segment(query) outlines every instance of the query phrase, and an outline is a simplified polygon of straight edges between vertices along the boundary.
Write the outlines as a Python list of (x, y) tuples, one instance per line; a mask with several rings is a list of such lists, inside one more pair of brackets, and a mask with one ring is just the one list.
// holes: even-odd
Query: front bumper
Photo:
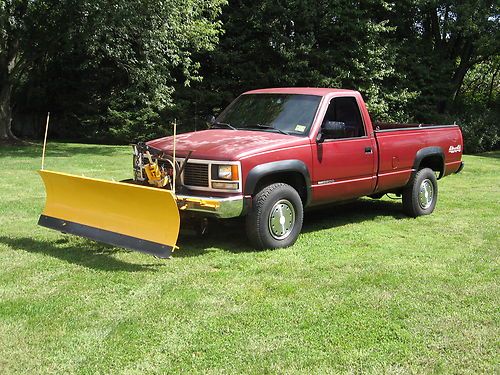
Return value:
[(231, 218), (240, 216), (244, 213), (245, 205), (245, 196), (241, 195), (230, 197), (226, 197), (222, 198), (218, 197), (206, 197), (182, 195), (177, 195), (177, 202), (180, 211), (192, 211), (201, 213), (218, 218)]

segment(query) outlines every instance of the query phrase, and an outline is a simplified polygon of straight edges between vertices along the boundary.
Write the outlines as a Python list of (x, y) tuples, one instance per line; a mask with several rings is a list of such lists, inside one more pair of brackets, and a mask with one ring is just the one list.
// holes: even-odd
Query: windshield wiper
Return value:
[(229, 128), (233, 130), (237, 130), (237, 128), (228, 123), (221, 122), (217, 122), (217, 121), (212, 124), (212, 127), (214, 127), (214, 125), (224, 126)]
[(269, 125), (263, 124), (255, 124), (255, 126), (259, 128), (275, 130), (283, 134), (288, 135), (289, 135), (289, 133), (280, 129)]

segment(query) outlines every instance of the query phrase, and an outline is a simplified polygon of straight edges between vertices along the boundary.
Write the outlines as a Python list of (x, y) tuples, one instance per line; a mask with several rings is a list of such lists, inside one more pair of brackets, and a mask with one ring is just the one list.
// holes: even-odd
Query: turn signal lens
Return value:
[(215, 189), (238, 190), (239, 184), (236, 182), (212, 182), (212, 188)]
[(230, 178), (234, 181), (238, 181), (239, 180), (238, 165), (233, 165), (231, 166), (232, 172), (232, 178)]

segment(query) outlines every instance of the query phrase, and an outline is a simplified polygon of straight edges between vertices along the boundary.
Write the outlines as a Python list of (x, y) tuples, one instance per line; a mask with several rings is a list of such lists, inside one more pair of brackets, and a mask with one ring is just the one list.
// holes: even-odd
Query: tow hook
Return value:
[(202, 218), (200, 224), (199, 230), (199, 234), (200, 236), (204, 236), (208, 233), (209, 223), (208, 219), (206, 218)]
[(196, 218), (192, 217), (184, 223), (181, 229), (181, 234), (188, 236), (193, 236), (204, 237), (208, 235), (210, 226), (209, 225), (209, 219), (205, 217), (203, 218)]

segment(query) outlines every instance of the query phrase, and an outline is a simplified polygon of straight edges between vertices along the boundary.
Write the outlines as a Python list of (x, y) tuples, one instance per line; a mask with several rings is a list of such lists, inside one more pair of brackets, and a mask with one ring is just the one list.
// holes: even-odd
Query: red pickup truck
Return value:
[[(246, 92), (233, 101), (216, 119), (212, 118), (210, 129), (178, 135), (176, 139), (176, 159), (180, 167), (177, 192), (177, 202), (184, 215), (223, 218), (246, 216), (246, 229), (248, 237), (259, 248), (287, 247), (295, 242), (301, 230), (305, 208), (366, 196), (378, 198), (387, 193), (401, 194), (405, 213), (413, 217), (432, 213), (436, 205), (438, 189), (437, 180), (450, 174), (460, 172), (463, 167), (462, 157), (463, 141), (460, 128), (456, 125), (392, 124), (372, 122), (362, 97), (358, 91), (321, 88), (272, 88)], [(135, 146), (134, 157), (134, 180), (140, 184), (148, 180), (142, 165), (147, 162), (144, 150), (172, 156), (172, 136), (151, 141), (141, 147)], [(205, 197), (217, 205), (204, 205)]]

